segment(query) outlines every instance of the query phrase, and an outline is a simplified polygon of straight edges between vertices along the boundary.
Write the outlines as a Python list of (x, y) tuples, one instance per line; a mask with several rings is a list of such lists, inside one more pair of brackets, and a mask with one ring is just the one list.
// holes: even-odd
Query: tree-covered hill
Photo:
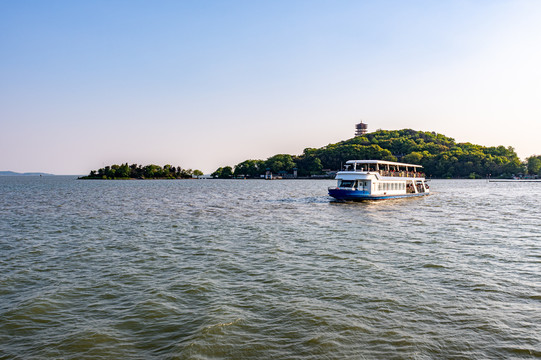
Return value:
[(525, 168), (512, 147), (499, 146), (495, 147), (488, 147), (466, 143), (456, 143), (454, 139), (432, 132), (425, 132), (406, 129), (389, 131), (380, 130), (334, 144), (330, 144), (321, 148), (307, 148), (298, 156), (283, 154), (276, 155), (266, 160), (247, 160), (238, 164), (234, 168), (228, 167), (218, 169), (213, 175), (222, 178), (236, 176), (258, 177), (268, 169), (275, 173), (291, 173), (293, 169), (297, 168), (299, 176), (307, 176), (323, 174), (325, 170), (339, 170), (342, 164), (349, 160), (355, 159), (359, 160), (368, 159), (397, 161), (422, 165), (427, 176), (442, 178), (468, 178), (483, 177), (489, 174), (493, 177), (508, 176), (524, 172)]

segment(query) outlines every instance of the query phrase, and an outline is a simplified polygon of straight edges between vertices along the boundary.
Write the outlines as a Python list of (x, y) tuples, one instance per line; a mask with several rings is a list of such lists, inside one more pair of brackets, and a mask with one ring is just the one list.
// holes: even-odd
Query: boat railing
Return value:
[[(405, 177), (420, 178), (424, 178), (425, 174), (421, 172), (401, 171), (397, 171), (377, 170), (369, 170), (367, 171), (372, 173), (374, 172), (386, 177)], [(357, 169), (356, 172), (366, 172), (367, 170), (363, 170)]]
[(379, 170), (379, 172), (381, 176), (394, 177), (407, 177), (420, 178), (424, 178), (425, 174), (421, 172), (417, 172), (399, 171), (393, 171)]

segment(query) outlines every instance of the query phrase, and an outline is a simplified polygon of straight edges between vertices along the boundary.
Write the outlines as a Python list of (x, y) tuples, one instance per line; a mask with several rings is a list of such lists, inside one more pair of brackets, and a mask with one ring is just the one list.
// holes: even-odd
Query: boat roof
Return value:
[(380, 160), (350, 160), (345, 163), (347, 164), (372, 164), (389, 165), (400, 166), (415, 167), (419, 168), (423, 166), (419, 165), (411, 164), (395, 162)]

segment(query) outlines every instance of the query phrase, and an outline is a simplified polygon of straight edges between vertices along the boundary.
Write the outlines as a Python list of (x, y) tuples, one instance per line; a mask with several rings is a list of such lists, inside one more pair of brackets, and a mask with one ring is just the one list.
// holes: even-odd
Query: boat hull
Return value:
[(419, 193), (395, 194), (371, 194), (364, 191), (343, 189), (337, 188), (335, 189), (329, 189), (329, 195), (337, 200), (352, 201), (380, 200), (391, 199), (407, 198), (412, 197), (416, 197), (429, 195), (429, 192)]

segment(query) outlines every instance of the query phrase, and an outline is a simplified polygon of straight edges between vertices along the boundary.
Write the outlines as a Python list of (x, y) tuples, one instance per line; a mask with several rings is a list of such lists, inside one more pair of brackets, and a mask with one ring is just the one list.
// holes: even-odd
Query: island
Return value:
[(219, 167), (212, 175), (217, 178), (261, 178), (269, 175), (281, 178), (310, 178), (331, 177), (348, 160), (361, 160), (372, 159), (401, 162), (422, 165), (427, 177), (438, 178), (471, 178), (497, 177), (506, 178), (520, 174), (534, 177), (541, 176), (541, 156), (530, 156), (524, 163), (520, 160), (513, 147), (497, 146), (488, 147), (469, 143), (457, 143), (454, 139), (438, 133), (408, 129), (401, 130), (379, 130), (319, 148), (306, 148), (301, 155), (277, 154), (265, 160), (246, 160), (234, 166)]
[(98, 171), (92, 170), (89, 175), (77, 178), (84, 180), (115, 180), (138, 179), (189, 179), (203, 175), (203, 173), (199, 170), (184, 169), (179, 166), (166, 165), (162, 167), (154, 164), (144, 166), (136, 164), (128, 165), (128, 162), (121, 165), (106, 166), (97, 170)]

